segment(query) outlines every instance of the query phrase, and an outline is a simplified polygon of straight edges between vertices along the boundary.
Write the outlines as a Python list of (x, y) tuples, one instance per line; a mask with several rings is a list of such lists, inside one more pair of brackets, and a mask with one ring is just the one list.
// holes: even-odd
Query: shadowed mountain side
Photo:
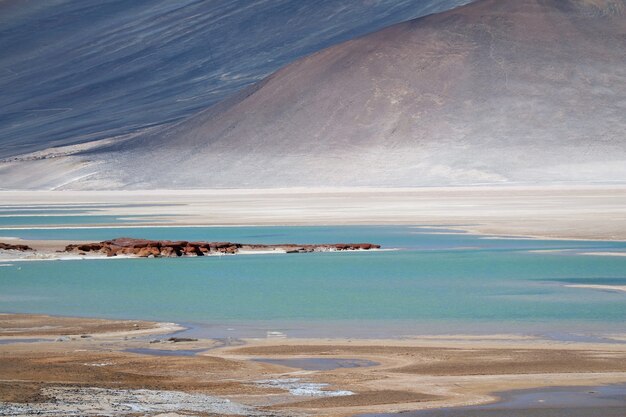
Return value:
[(135, 131), (145, 127), (179, 120), (209, 106), (258, 81), (295, 59), (332, 45), (403, 21), (463, 4), (470, 0), (210, 0), (53, 0), (45, 1), (1, 0), (0, 8), (0, 157), (12, 156), (56, 146), (80, 143)]
[(490, 183), (618, 182), (626, 180), (626, 53), (626, 0), (481, 0), (460, 8), (408, 22), (327, 49), (293, 63), (230, 100), (169, 128), (158, 129), (130, 140), (89, 150), (71, 160), (77, 163), (92, 161), (88, 167), (72, 172), (73, 178), (84, 177), (65, 186), (76, 188), (180, 188), (307, 186), (411, 186)]

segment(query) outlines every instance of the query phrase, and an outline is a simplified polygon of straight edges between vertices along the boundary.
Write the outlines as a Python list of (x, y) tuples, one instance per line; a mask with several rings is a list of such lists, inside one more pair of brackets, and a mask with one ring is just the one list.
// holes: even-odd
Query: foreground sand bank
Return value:
[(98, 191), (0, 191), (0, 200), (3, 206), (66, 204), (95, 204), (122, 205), (101, 207), (100, 214), (157, 216), (149, 224), (172, 225), (325, 225), (382, 224), (444, 225), (482, 234), (577, 239), (626, 240), (626, 186), (500, 186), (387, 189), (363, 188), (212, 190)]
[[(169, 335), (153, 335), (173, 326), (145, 322), (67, 318), (36, 315), (1, 315), (0, 337), (19, 339), (34, 335), (45, 339), (0, 344), (0, 409), (67, 410), (72, 405), (67, 401), (82, 401), (95, 411), (84, 414), (110, 413), (129, 414), (118, 408), (121, 400), (145, 407), (147, 416), (169, 411), (184, 413), (203, 406), (205, 410), (221, 410), (227, 403), (231, 414), (276, 416), (297, 415), (345, 416), (369, 412), (388, 412), (484, 403), (495, 400), (491, 392), (545, 386), (588, 386), (626, 382), (626, 346), (616, 338), (613, 343), (565, 343), (512, 335), (470, 336), (435, 336), (396, 340), (334, 339), (205, 339), (174, 342), (168, 341)], [(258, 362), (262, 358), (281, 359), (345, 359), (369, 361), (367, 366), (318, 370), (304, 370), (296, 367)], [(160, 397), (179, 400), (178, 409), (165, 408), (157, 401)], [(332, 396), (323, 393), (353, 393)]]
[(137, 320), (120, 320), (66, 317), (32, 314), (22, 314), (0, 313), (0, 340), (11, 340), (11, 338), (47, 338), (45, 337), (80, 335), (88, 334), (96, 337), (142, 335), (170, 333), (184, 328), (173, 323), (165, 323)]

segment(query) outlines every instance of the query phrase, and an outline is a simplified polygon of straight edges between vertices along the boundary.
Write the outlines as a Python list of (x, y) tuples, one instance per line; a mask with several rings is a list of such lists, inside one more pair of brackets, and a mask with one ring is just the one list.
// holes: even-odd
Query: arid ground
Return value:
[(378, 188), (359, 188), (220, 190), (96, 191), (0, 191), (0, 200), (6, 205), (51, 204), (109, 204), (100, 208), (102, 214), (155, 216), (158, 220), (143, 224), (196, 225), (315, 225), (394, 224), (435, 225), (467, 230), (473, 233), (573, 239), (626, 240), (626, 187), (617, 185), (593, 186), (502, 186), (382, 189)]
[[(91, 403), (81, 396), (97, 397), (100, 412), (123, 412), (115, 398), (144, 390), (148, 392), (186, 393), (220, 400), (227, 399), (264, 415), (308, 415), (345, 416), (368, 412), (388, 412), (455, 405), (476, 404), (495, 401), (490, 392), (514, 389), (547, 386), (601, 385), (626, 381), (626, 346), (617, 334), (613, 343), (566, 343), (509, 335), (475, 336), (438, 336), (391, 340), (335, 339), (171, 340), (162, 333), (177, 330), (175, 325), (136, 321), (114, 321), (29, 315), (4, 314), (0, 316), (0, 409), (11, 406), (50, 407), (57, 411), (71, 406), (71, 402), (66, 404), (68, 391), (86, 407)], [(258, 359), (286, 359), (292, 358), (357, 359), (375, 362), (374, 366), (343, 368), (315, 371), (259, 362)], [(330, 391), (351, 391), (353, 395), (319, 397), (294, 396), (276, 381), (325, 384), (322, 389)], [(183, 414), (195, 410), (192, 399), (172, 411)], [(129, 352), (128, 349), (150, 349), (167, 352), (158, 355)], [(180, 355), (167, 355), (168, 351), (177, 351)]]

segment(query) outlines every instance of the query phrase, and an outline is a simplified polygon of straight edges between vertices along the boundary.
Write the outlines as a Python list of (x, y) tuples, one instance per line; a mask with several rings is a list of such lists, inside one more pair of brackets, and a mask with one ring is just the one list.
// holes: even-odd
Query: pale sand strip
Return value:
[(609, 256), (624, 257), (626, 256), (626, 252), (584, 252), (586, 253), (581, 253), (581, 255), (596, 256)]
[(626, 292), (626, 285), (606, 285), (586, 284), (574, 284), (570, 285), (565, 285), (566, 287), (573, 288), (593, 289), (598, 290), (609, 291), (622, 292)]
[(150, 224), (173, 225), (344, 225), (377, 224), (445, 225), (475, 233), (535, 237), (578, 239), (626, 240), (626, 186), (501, 186), (390, 189), (358, 188), (218, 190), (87, 191), (0, 191), (1, 206), (53, 204), (155, 204), (148, 206), (102, 208), (99, 213), (125, 216), (152, 215), (162, 220), (152, 220)]

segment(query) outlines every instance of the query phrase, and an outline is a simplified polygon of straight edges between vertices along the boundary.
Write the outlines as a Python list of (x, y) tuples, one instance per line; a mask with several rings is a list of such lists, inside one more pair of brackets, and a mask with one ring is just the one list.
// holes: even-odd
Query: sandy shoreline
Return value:
[(171, 333), (185, 328), (174, 323), (155, 322), (140, 320), (119, 320), (71, 317), (31, 314), (0, 313), (0, 340), (9, 340), (13, 338), (53, 338), (57, 336), (79, 336), (87, 333), (95, 337), (119, 337)]
[[(479, 404), (495, 400), (491, 392), (547, 386), (591, 386), (626, 382), (626, 345), (622, 343), (565, 343), (511, 335), (458, 335), (426, 336), (393, 340), (387, 339), (201, 339), (175, 343), (167, 341), (168, 335), (158, 335), (176, 330), (175, 325), (140, 321), (87, 319), (30, 315), (2, 314), (0, 318), (0, 335), (4, 340), (43, 337), (47, 339), (22, 343), (0, 344), (0, 407), (29, 407), (60, 410), (69, 398), (99, 398), (109, 411), (115, 411), (115, 399), (143, 402), (151, 411), (147, 415), (158, 415), (161, 405), (152, 403), (156, 397), (184, 398), (188, 406), (202, 404), (208, 410), (224, 406), (224, 399), (241, 406), (245, 415), (305, 415), (346, 416), (361, 413), (402, 411), (458, 405)], [(354, 360), (369, 361), (375, 365), (320, 370), (304, 370), (287, 366), (257, 362), (258, 358), (312, 360)], [(330, 392), (350, 392), (354, 395), (329, 396), (292, 394), (285, 387), (291, 385)], [(178, 352), (182, 355), (163, 356), (132, 353), (126, 349)], [(57, 398), (58, 402), (51, 405), (50, 396)], [(274, 381), (271, 385), (260, 381)], [(185, 356), (186, 352), (199, 353)]]
[(0, 191), (0, 198), (3, 207), (54, 205), (100, 205), (98, 214), (124, 216), (143, 215), (154, 216), (142, 226), (208, 225), (216, 226), (285, 225), (387, 225), (391, 224), (445, 226), (478, 234), (571, 239), (610, 240), (626, 240), (626, 185), (570, 186), (520, 186), (443, 187), (394, 189), (359, 188), (217, 190), (91, 191)]

